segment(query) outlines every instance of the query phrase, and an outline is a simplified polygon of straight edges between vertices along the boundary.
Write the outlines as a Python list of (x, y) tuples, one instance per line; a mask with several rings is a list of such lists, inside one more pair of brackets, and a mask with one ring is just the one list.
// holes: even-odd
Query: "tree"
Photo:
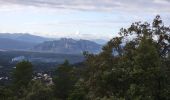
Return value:
[(126, 71), (128, 71), (127, 69), (128, 67), (123, 66), (126, 65), (127, 65), (125, 61), (124, 63), (124, 58), (122, 55), (122, 48), (120, 44), (122, 43), (121, 41), (122, 37), (116, 37), (109, 41), (108, 44), (103, 47), (103, 51), (99, 54), (95, 55), (91, 54), (88, 54), (87, 57), (86, 63), (88, 67), (87, 76), (89, 77), (85, 78), (86, 87), (88, 88), (88, 98), (93, 100), (107, 97), (110, 98), (113, 96), (115, 97), (113, 98), (120, 98), (125, 96), (126, 88), (128, 88), (128, 75)]
[(22, 95), (22, 91), (26, 88), (27, 88), (27, 87), (29, 83), (32, 79), (33, 70), (33, 66), (30, 62), (26, 61), (21, 61), (23, 62), (19, 62), (16, 66), (16, 67), (13, 72), (12, 77), (13, 79), (12, 82), (13, 80), (13, 84), (14, 94), (15, 92), (17, 96), (21, 96)]
[[(152, 24), (146, 23), (148, 22), (143, 23), (139, 22), (133, 23), (129, 28), (125, 29), (121, 28), (120, 35), (127, 39), (127, 36), (137, 36), (128, 43), (132, 43), (132, 45), (133, 49), (125, 49), (126, 54), (132, 54), (131, 57), (132, 67), (131, 65), (132, 70), (130, 73), (132, 80), (133, 80), (130, 86), (130, 90), (136, 90), (132, 92), (141, 96), (137, 95), (140, 99), (159, 100), (165, 99), (163, 100), (168, 100), (168, 94), (170, 90), (168, 86), (169, 82), (168, 77), (169, 68), (166, 63), (168, 62), (168, 58), (170, 47), (170, 27), (166, 27), (163, 23), (159, 15), (154, 19)], [(128, 52), (132, 50), (132, 53)], [(142, 90), (142, 93), (138, 92)]]
[(0, 87), (0, 100), (13, 100), (13, 91), (8, 87)]
[(164, 67), (161, 67), (161, 60), (157, 51), (155, 47), (155, 45), (150, 38), (148, 38), (145, 36), (143, 36), (143, 37), (139, 45), (139, 46), (136, 51), (136, 55), (134, 57), (134, 64), (133, 69), (130, 73), (133, 80), (133, 83), (131, 83), (130, 88), (131, 93), (132, 93), (132, 89), (136, 91), (133, 91), (132, 98), (130, 99), (138, 98), (148, 100), (159, 100), (166, 99), (162, 96), (164, 93), (165, 86), (164, 88), (165, 82), (165, 77), (166, 77), (164, 73), (165, 71)]
[(140, 100), (144, 99), (155, 100), (168, 100), (168, 95), (169, 91), (168, 85), (169, 81), (167, 75), (168, 77), (169, 68), (167, 63), (169, 62), (167, 57), (169, 53), (170, 47), (170, 28), (163, 25), (163, 23), (160, 16), (156, 16), (151, 26), (148, 22), (143, 23), (139, 22), (132, 23), (130, 27), (126, 29), (122, 28), (119, 33), (120, 36), (112, 39), (104, 46), (101, 53), (97, 54), (86, 54), (86, 65), (88, 66), (87, 73), (87, 77), (84, 78), (86, 84), (85, 85), (88, 90), (87, 97), (90, 99), (96, 100), (104, 98), (115, 98), (129, 100)]
[(68, 98), (68, 100), (88, 100), (86, 97), (87, 91), (85, 87), (84, 88), (85, 84), (84, 86), (84, 81), (80, 79), (79, 79), (74, 86), (74, 88), (71, 92)]
[(54, 85), (54, 94), (56, 97), (57, 98), (64, 100), (66, 100), (68, 97), (70, 93), (73, 89), (74, 85), (76, 81), (76, 80), (73, 73), (73, 67), (69, 64), (68, 60), (65, 60), (65, 62), (59, 66), (55, 72), (55, 75), (53, 79)]
[(53, 100), (52, 90), (50, 86), (47, 86), (40, 81), (32, 81), (34, 82), (30, 82), (28, 86), (29, 88), (28, 89), (24, 91), (24, 95), (23, 99), (26, 100)]

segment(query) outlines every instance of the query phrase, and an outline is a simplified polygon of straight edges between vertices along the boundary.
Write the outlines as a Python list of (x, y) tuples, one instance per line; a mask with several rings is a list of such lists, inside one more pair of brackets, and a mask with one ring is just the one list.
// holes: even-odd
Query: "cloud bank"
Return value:
[(170, 8), (169, 10), (170, 4), (170, 0), (1, 0), (0, 2), (0, 6), (5, 6), (16, 5), (25, 6), (42, 7), (50, 8), (61, 9), (81, 10), (96, 11), (109, 11), (118, 10), (136, 12), (136, 11), (151, 12), (170, 12)]
[[(148, 21), (148, 22), (152, 21), (156, 14), (160, 14), (164, 21), (167, 26), (170, 22), (170, 0), (0, 0), (0, 28), (0, 32), (13, 32), (34, 33), (37, 35), (47, 36), (54, 37), (64, 37), (66, 36), (71, 37), (75, 36), (79, 38), (109, 38), (113, 36), (118, 32), (120, 28), (129, 26), (132, 22), (139, 21)], [(80, 34), (75, 33), (80, 30)]]

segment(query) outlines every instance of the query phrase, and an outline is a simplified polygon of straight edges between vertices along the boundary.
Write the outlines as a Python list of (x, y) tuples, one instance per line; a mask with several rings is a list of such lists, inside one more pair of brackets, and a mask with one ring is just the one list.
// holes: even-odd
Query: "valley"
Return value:
[(77, 54), (65, 54), (49, 53), (32, 52), (28, 51), (2, 51), (1, 49), (0, 54), (0, 78), (3, 77), (10, 77), (11, 70), (12, 71), (15, 67), (15, 65), (19, 62), (23, 60), (26, 60), (32, 63), (34, 67), (34, 72), (44, 72), (48, 73), (55, 70), (59, 64), (62, 64), (66, 59), (72, 64), (80, 63), (80, 62), (84, 61), (85, 57), (84, 59), (83, 55)]

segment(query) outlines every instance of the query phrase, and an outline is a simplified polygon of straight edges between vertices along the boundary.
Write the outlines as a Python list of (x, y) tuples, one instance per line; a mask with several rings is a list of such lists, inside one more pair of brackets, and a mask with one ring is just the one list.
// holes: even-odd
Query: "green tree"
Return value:
[(74, 86), (74, 88), (71, 92), (68, 98), (68, 100), (88, 100), (86, 97), (87, 91), (85, 87), (84, 88), (85, 84), (84, 86), (84, 81), (80, 79)]
[(14, 94), (17, 96), (22, 96), (22, 92), (26, 89), (29, 83), (32, 79), (33, 73), (33, 66), (30, 62), (26, 61), (21, 61), (23, 62), (19, 62), (16, 66), (16, 67), (13, 72), (12, 77), (13, 81), (12, 79), (13, 84)]
[(168, 64), (168, 55), (170, 47), (170, 28), (163, 25), (163, 23), (160, 16), (156, 16), (152, 24), (146, 23), (137, 22), (133, 23), (130, 27), (126, 29), (122, 28), (119, 33), (121, 35), (112, 39), (104, 46), (102, 52), (98, 54), (86, 54), (86, 65), (88, 66), (87, 71), (87, 75), (84, 79), (86, 84), (85, 85), (88, 91), (86, 96), (90, 99), (96, 100), (104, 98), (105, 99), (114, 98), (118, 98), (128, 100), (141, 100), (145, 99), (154, 100), (168, 100), (168, 95), (169, 91), (168, 84), (169, 80), (168, 79), (168, 72), (169, 68), (167, 62)]
[(0, 100), (13, 100), (13, 91), (8, 87), (0, 87)]
[(90, 99), (97, 100), (101, 98), (105, 98), (114, 96), (114, 98), (117, 98), (124, 97), (125, 91), (128, 87), (128, 82), (129, 80), (127, 72), (128, 72), (127, 67), (123, 65), (127, 65), (125, 61), (124, 63), (124, 57), (122, 56), (122, 52), (121, 41), (122, 37), (116, 37), (109, 41), (108, 44), (103, 47), (103, 51), (100, 54), (96, 55), (92, 55), (94, 54), (87, 55), (87, 58), (86, 63), (88, 67), (88, 69), (87, 73), (88, 73), (87, 78), (85, 78), (86, 86), (87, 87), (89, 92), (87, 97)]
[[(129, 73), (131, 73), (131, 76), (134, 82), (132, 84), (131, 82), (130, 91), (131, 93), (135, 93), (131, 95), (135, 97), (135, 98), (149, 100), (159, 100), (166, 99), (163, 97), (165, 86), (164, 88), (165, 82), (165, 77), (166, 77), (164, 73), (165, 71), (164, 67), (161, 67), (161, 60), (157, 51), (155, 47), (155, 45), (152, 41), (152, 40), (144, 36), (141, 41), (139, 45), (139, 46), (136, 51), (136, 55), (134, 57), (134, 63), (133, 70)], [(136, 90), (132, 92), (131, 90)]]
[(23, 95), (25, 96), (21, 99), (26, 100), (53, 100), (53, 96), (51, 87), (50, 86), (46, 86), (46, 85), (39, 81), (32, 81), (34, 82), (30, 82), (28, 86), (29, 88), (26, 90), (25, 90)]
[(57, 98), (62, 100), (66, 100), (68, 97), (70, 93), (73, 89), (74, 85), (76, 81), (76, 80), (73, 73), (73, 68), (66, 59), (65, 62), (59, 66), (55, 72), (55, 75), (53, 79), (54, 85), (54, 94), (56, 97)]

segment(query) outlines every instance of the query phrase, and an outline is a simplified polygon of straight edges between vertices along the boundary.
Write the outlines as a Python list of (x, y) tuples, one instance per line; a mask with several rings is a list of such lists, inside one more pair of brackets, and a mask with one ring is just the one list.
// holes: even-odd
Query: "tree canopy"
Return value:
[(170, 28), (165, 26), (164, 25), (159, 15), (154, 19), (152, 24), (139, 22), (132, 23), (132, 25), (128, 28), (122, 28), (119, 33), (119, 36), (112, 39), (104, 46), (101, 53), (97, 54), (86, 54), (87, 59), (86, 63), (88, 67), (87, 76), (84, 81), (86, 84), (86, 88), (88, 88), (88, 99), (93, 99), (93, 100), (97, 99), (106, 98), (112, 98), (129, 100), (169, 100), (169, 94), (170, 90), (168, 81), (169, 65), (165, 65), (169, 60), (168, 55), (169, 57), (170, 43)]

